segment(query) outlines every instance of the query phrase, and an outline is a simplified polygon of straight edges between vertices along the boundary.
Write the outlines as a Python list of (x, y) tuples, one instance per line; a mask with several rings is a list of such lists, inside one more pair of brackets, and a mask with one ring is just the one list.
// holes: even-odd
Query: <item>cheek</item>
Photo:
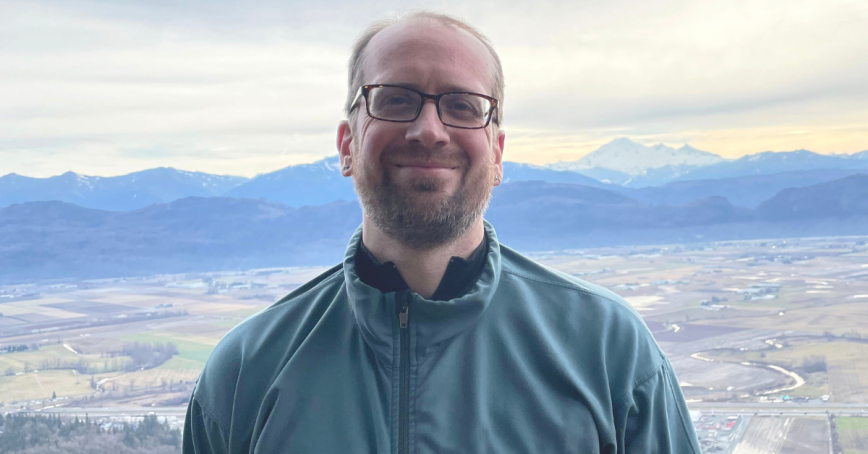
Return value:
[(358, 144), (360, 153), (365, 159), (379, 161), (383, 149), (393, 140), (396, 133), (395, 128), (390, 128), (388, 124), (383, 124), (383, 122), (376, 122), (376, 120), (369, 119), (361, 125), (361, 139)]
[(492, 144), (487, 136), (481, 136), (471, 141), (466, 142), (463, 147), (467, 152), (471, 161), (477, 164), (489, 164), (494, 161), (494, 156)]

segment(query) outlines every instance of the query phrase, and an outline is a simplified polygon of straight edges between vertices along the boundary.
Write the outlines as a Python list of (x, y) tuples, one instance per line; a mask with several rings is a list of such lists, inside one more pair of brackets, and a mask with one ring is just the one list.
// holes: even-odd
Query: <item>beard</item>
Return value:
[[(467, 232), (470, 227), (480, 219), (487, 208), (493, 187), (494, 172), (493, 159), (472, 173), (468, 156), (463, 150), (456, 153), (433, 152), (421, 147), (400, 148), (388, 147), (380, 154), (380, 162), (367, 162), (357, 155), (354, 161), (355, 167), (353, 180), (364, 214), (386, 235), (412, 249), (425, 250), (451, 243)], [(458, 186), (452, 194), (445, 193), (446, 180), (434, 177), (421, 177), (399, 184), (390, 172), (392, 164), (399, 158), (448, 163), (463, 171)]]

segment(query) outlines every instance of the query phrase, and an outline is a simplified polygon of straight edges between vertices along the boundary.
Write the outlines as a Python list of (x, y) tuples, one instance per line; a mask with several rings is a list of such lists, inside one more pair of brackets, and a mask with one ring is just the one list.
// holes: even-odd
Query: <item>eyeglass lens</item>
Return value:
[[(383, 120), (402, 121), (413, 121), (419, 113), (422, 102), (422, 96), (415, 91), (398, 87), (372, 87), (368, 95), (369, 111), (372, 116)], [(472, 94), (458, 93), (441, 96), (438, 107), (442, 122), (447, 125), (469, 128), (482, 127), (487, 123), (491, 110), (491, 102), (484, 97)]]

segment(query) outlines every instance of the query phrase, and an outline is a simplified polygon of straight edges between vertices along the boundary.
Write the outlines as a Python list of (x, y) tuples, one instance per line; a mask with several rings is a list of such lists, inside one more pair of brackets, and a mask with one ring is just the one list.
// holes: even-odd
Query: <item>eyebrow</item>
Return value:
[[(445, 90), (440, 93), (458, 92), (479, 93), (475, 91), (464, 86), (454, 85), (446, 85), (441, 88)], [(408, 82), (399, 82), (385, 82), (382, 84), (392, 85), (396, 85), (405, 87), (420, 91), (425, 92), (419, 84)]]

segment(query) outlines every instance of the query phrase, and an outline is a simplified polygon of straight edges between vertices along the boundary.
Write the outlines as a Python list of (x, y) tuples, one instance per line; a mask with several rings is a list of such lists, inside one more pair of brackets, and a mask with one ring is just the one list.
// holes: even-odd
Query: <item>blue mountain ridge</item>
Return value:
[[(220, 197), (191, 197), (125, 212), (94, 210), (62, 202), (33, 202), (0, 208), (0, 282), (23, 282), (40, 279), (116, 277), (167, 273), (331, 264), (339, 262), (349, 236), (362, 220), (359, 203), (347, 201), (316, 206), (294, 207), (263, 200)], [(497, 188), (485, 216), (495, 225), (500, 239), (508, 245), (527, 251), (737, 239), (868, 234), (868, 175), (854, 175), (804, 188), (785, 189), (753, 209), (735, 206), (722, 197), (709, 197), (678, 206), (650, 206), (618, 192), (597, 187), (534, 181), (509, 182)]]
[[(0, 177), (0, 207), (22, 202), (58, 200), (72, 203), (85, 207), (115, 211), (126, 211), (141, 208), (156, 203), (166, 203), (186, 197), (222, 196), (261, 199), (279, 202), (289, 206), (309, 206), (357, 199), (351, 179), (340, 175), (337, 155), (309, 164), (294, 165), (250, 179), (182, 171), (170, 168), (157, 168), (115, 177), (89, 177), (69, 172), (52, 178), (31, 178), (13, 174)], [(669, 166), (647, 170), (641, 175), (629, 175), (609, 169), (557, 170), (541, 166), (511, 162), (503, 162), (505, 182), (528, 181), (574, 184), (617, 190), (648, 204), (680, 204), (710, 196), (722, 196), (738, 206), (753, 207), (783, 188), (807, 186), (857, 173), (868, 172), (868, 151), (850, 155), (821, 155), (803, 150), (792, 152), (767, 152), (700, 168)], [(602, 182), (588, 176), (590, 174), (606, 180)]]
[(246, 181), (245, 177), (215, 175), (198, 172), (190, 172), (169, 168), (161, 167), (113, 177), (99, 177), (79, 175), (73, 172), (67, 172), (61, 175), (47, 178), (34, 178), (11, 174), (0, 177), (0, 207), (22, 202), (58, 200), (73, 203), (85, 207), (117, 211), (125, 211), (139, 208), (155, 203), (169, 202), (180, 198), (194, 196), (215, 196), (224, 194), (230, 189)]
[(868, 170), (868, 160), (859, 158), (862, 155), (852, 156), (823, 155), (805, 150), (797, 150), (789, 152), (764, 152), (747, 156), (731, 161), (722, 162), (697, 169), (677, 178), (678, 181), (715, 179), (754, 175), (766, 175), (778, 173), (797, 171), (809, 171), (821, 169)]
[[(341, 200), (345, 201), (357, 199), (351, 178), (343, 177), (339, 172), (340, 163), (337, 155), (309, 164), (292, 166), (260, 176), (228, 192), (225, 196), (261, 199), (279, 202), (291, 206), (319, 205)], [(614, 186), (600, 182), (589, 177), (574, 172), (553, 170), (531, 165), (511, 162), (503, 162), (505, 181), (523, 181), (536, 180), (559, 183), (581, 184), (598, 187), (614, 188)]]
[[(129, 211), (157, 203), (165, 203), (187, 197), (221, 196), (270, 200), (293, 206), (320, 205), (342, 200), (357, 200), (352, 180), (340, 175), (338, 156), (332, 156), (310, 164), (294, 165), (250, 179), (242, 177), (215, 175), (198, 172), (187, 172), (169, 168), (156, 168), (115, 177), (92, 177), (69, 172), (51, 178), (34, 178), (11, 174), (0, 177), (0, 207), (24, 202), (57, 200), (72, 203), (84, 207), (114, 211)], [(526, 164), (503, 162), (507, 180), (536, 180), (604, 187), (612, 186), (573, 172), (552, 170)]]
[(679, 205), (711, 196), (723, 196), (735, 205), (752, 208), (784, 189), (804, 187), (839, 179), (855, 174), (868, 174), (868, 170), (816, 169), (810, 170), (778, 173), (767, 175), (753, 175), (714, 179), (674, 181), (658, 187), (648, 187), (637, 189), (621, 189), (624, 193), (644, 203), (652, 205)]

